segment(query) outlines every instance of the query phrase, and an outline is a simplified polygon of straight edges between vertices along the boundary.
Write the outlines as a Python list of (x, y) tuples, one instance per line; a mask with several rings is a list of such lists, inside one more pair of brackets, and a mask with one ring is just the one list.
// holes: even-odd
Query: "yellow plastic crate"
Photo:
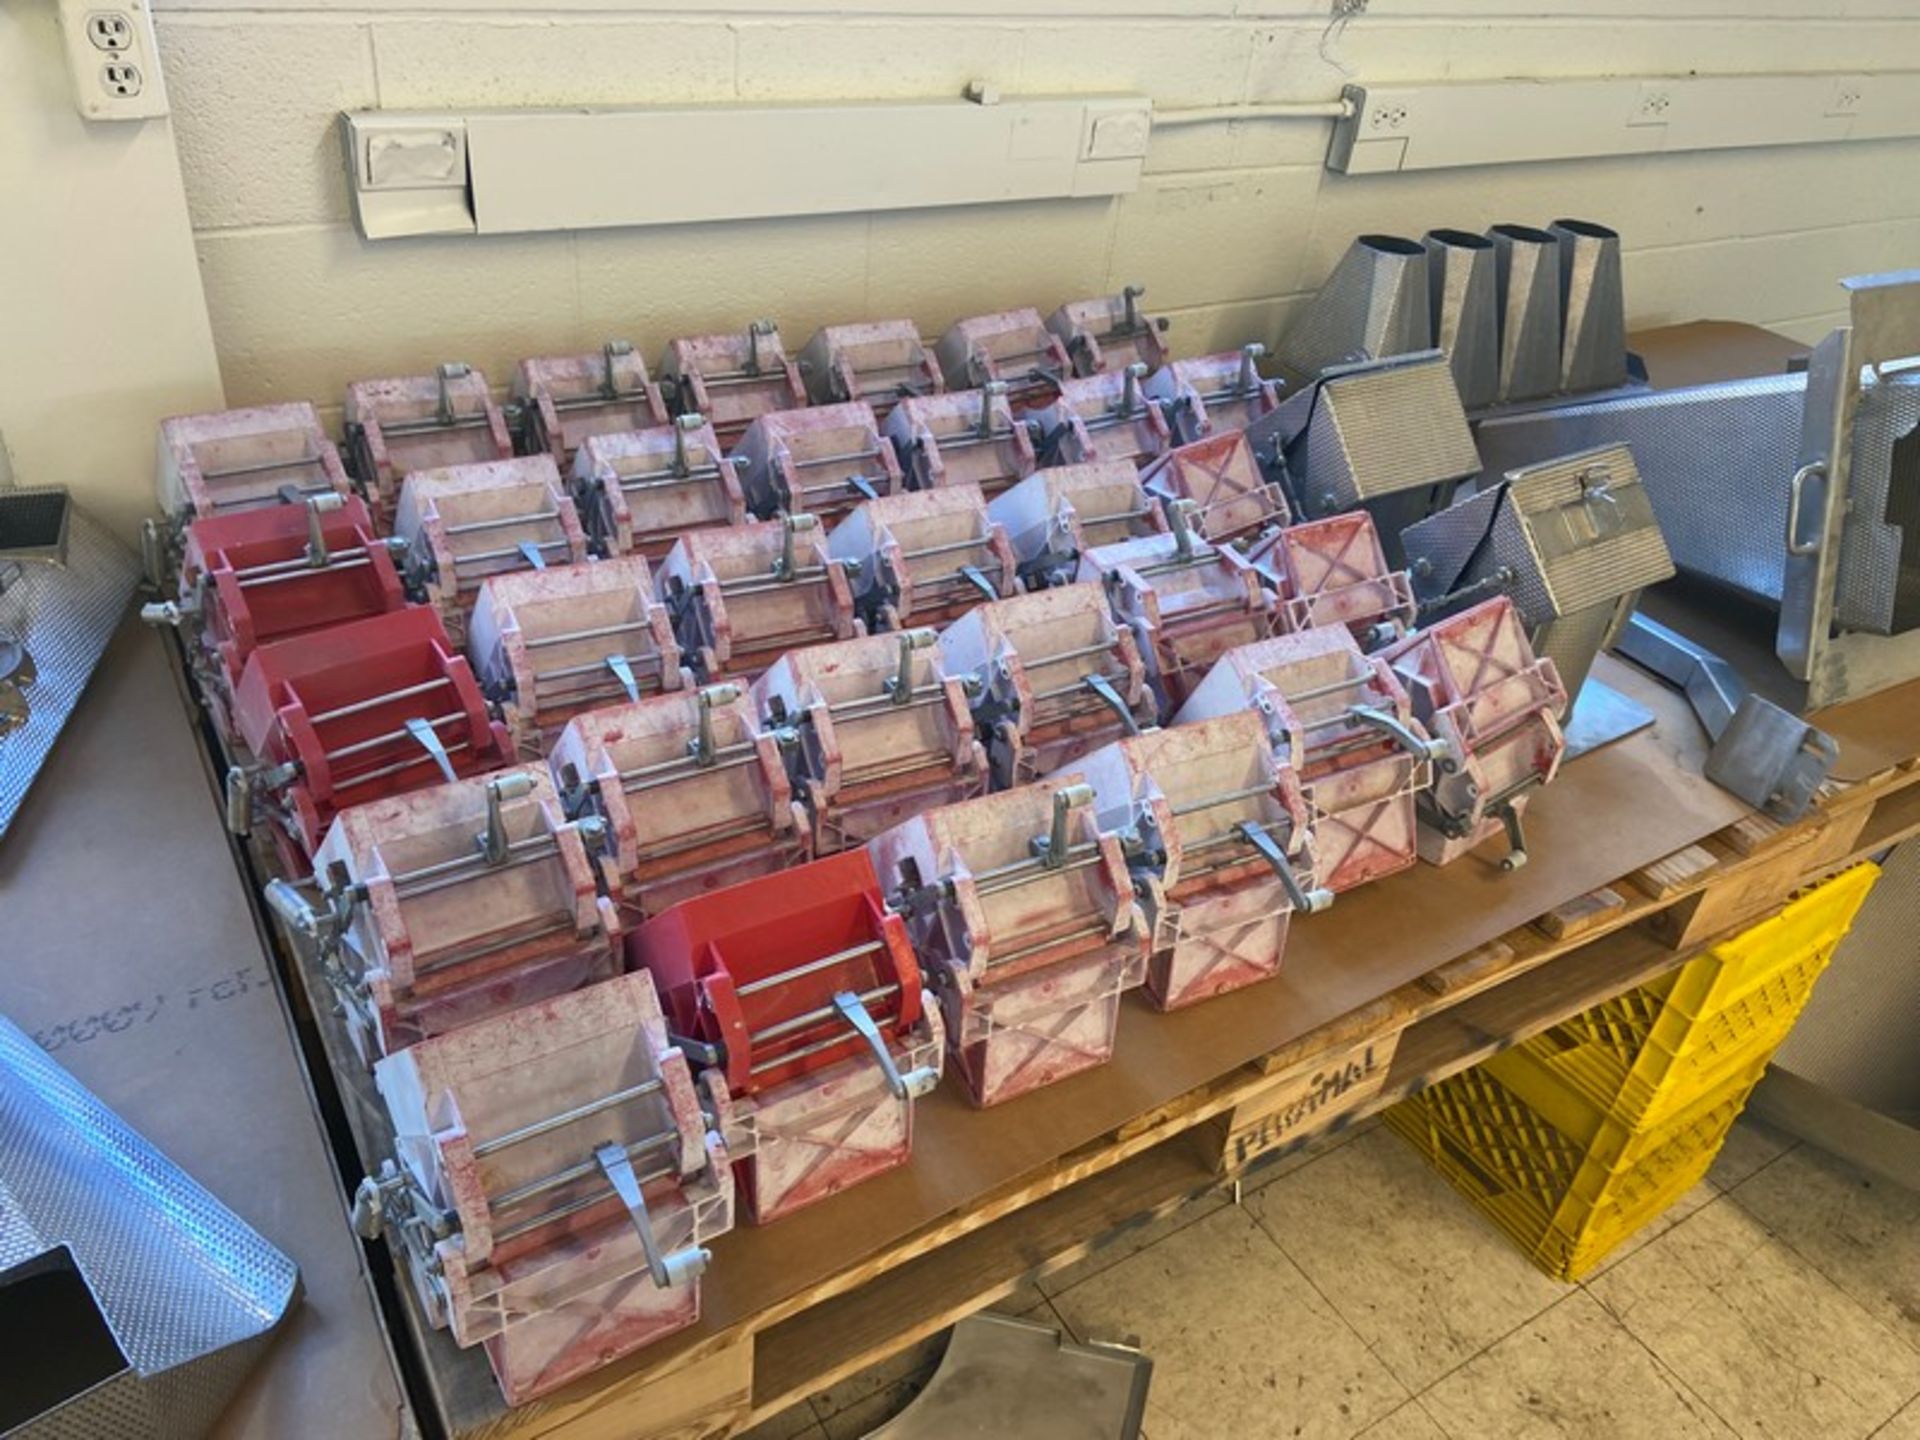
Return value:
[(1663, 1124), (1641, 1129), (1619, 1123), (1569, 1090), (1544, 1109), (1528, 1103), (1482, 1066), (1457, 1074), (1387, 1110), (1386, 1123), (1430, 1160), (1438, 1170), (1544, 1272), (1564, 1280), (1576, 1280), (1704, 1176), (1767, 1062), (1763, 1055)]
[(1538, 1104), (1556, 1088), (1569, 1088), (1623, 1124), (1642, 1126), (1661, 1123), (1777, 1047), (1788, 1033), (1880, 872), (1868, 862), (1852, 868), (1795, 898), (1778, 914), (1654, 982), (1589, 1010), (1486, 1062), (1495, 1075), (1525, 1099)]

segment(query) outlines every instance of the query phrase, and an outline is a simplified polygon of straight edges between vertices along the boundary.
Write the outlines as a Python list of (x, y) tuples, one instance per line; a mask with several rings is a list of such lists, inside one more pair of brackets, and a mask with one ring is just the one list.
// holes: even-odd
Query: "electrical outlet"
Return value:
[(1634, 108), (1627, 121), (1628, 127), (1649, 126), (1663, 126), (1668, 123), (1674, 103), (1674, 89), (1665, 83), (1648, 82), (1641, 85)]
[(1406, 127), (1410, 117), (1409, 107), (1404, 100), (1398, 98), (1382, 99), (1382, 101), (1367, 111), (1367, 124), (1371, 132), (1398, 132)]
[(103, 5), (100, 0), (59, 0), (60, 19), (77, 109), (86, 119), (105, 121), (139, 120), (164, 115), (168, 110), (149, 0), (125, 0)]
[(114, 11), (95, 11), (88, 14), (85, 21), (87, 37), (96, 49), (112, 53), (130, 50), (134, 44), (134, 28), (125, 13)]

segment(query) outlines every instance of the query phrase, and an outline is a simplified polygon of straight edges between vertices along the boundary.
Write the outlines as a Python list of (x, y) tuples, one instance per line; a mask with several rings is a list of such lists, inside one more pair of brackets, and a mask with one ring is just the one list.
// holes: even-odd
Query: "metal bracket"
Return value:
[(405, 727), (409, 735), (424, 748), (440, 770), (447, 783), (455, 783), (457, 776), (447, 751), (433, 728), (423, 717), (410, 717), (405, 722)]
[(443, 426), (453, 426), (458, 419), (450, 386), (452, 381), (466, 378), (470, 373), (470, 367), (463, 362), (445, 362), (438, 366), (436, 374), (438, 387), (437, 420)]
[(1244, 819), (1235, 828), (1273, 869), (1295, 910), (1302, 913), (1318, 913), (1330, 907), (1336, 898), (1333, 891), (1320, 887), (1309, 889), (1303, 886), (1285, 851), (1260, 822)]
[(1113, 412), (1121, 418), (1132, 417), (1140, 407), (1140, 383), (1146, 376), (1148, 368), (1144, 362), (1134, 361), (1128, 365), (1123, 373), (1121, 396)]
[(1121, 721), (1129, 736), (1141, 734), (1141, 726), (1130, 708), (1104, 675), (1095, 673), (1085, 676), (1084, 683), (1102, 702), (1112, 710)]
[(940, 1077), (939, 1072), (931, 1067), (919, 1067), (902, 1075), (871, 1016), (857, 995), (850, 991), (839, 991), (832, 997), (835, 1008), (866, 1044), (879, 1064), (891, 1094), (897, 1099), (906, 1100), (926, 1095), (936, 1088)]
[(1633, 614), (1615, 646), (1620, 652), (1682, 691), (1714, 743), (1702, 770), (1706, 777), (1757, 809), (1784, 823), (1802, 816), (1839, 755), (1834, 737), (1749, 690), (1737, 672), (1724, 659), (1643, 615)]
[(650, 1274), (657, 1288), (664, 1289), (694, 1281), (704, 1272), (711, 1260), (711, 1251), (695, 1244), (669, 1255), (661, 1252), (645, 1203), (642, 1186), (624, 1146), (609, 1142), (595, 1148), (594, 1157), (606, 1179), (627, 1210), (641, 1241)]

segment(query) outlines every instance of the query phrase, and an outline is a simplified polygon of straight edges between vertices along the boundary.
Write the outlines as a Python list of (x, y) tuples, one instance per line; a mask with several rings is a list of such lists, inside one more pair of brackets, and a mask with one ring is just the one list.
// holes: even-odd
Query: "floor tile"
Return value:
[(1883, 1427), (1873, 1433), (1872, 1440), (1920, 1440), (1920, 1398), (1916, 1398)]
[(1345, 1440), (1402, 1405), (1409, 1395), (1245, 1211), (1229, 1206), (1065, 1291), (1054, 1304), (1080, 1339), (1137, 1336), (1155, 1366), (1145, 1425), (1157, 1440)]
[(1920, 1390), (1920, 1355), (1736, 1204), (1715, 1204), (1702, 1209), (1590, 1284), (1589, 1292), (1740, 1435), (1775, 1440), (1833, 1440), (1867, 1435)]
[(1920, 1351), (1920, 1195), (1861, 1171), (1813, 1147), (1803, 1145), (1761, 1171), (1737, 1190), (1730, 1200), (1752, 1214), (1830, 1280)]
[(1416, 1392), (1559, 1299), (1568, 1289), (1537, 1271), (1392, 1132), (1380, 1128), (1247, 1197), (1247, 1208), (1404, 1384)]
[(1449, 1440), (1447, 1433), (1426, 1410), (1421, 1399), (1415, 1398), (1361, 1432), (1357, 1440)]
[(894, 1414), (916, 1394), (934, 1370), (944, 1352), (950, 1331), (944, 1330), (809, 1397), (809, 1402), (830, 1440), (855, 1440)]
[(1656, 1359), (1592, 1297), (1577, 1291), (1434, 1385), (1419, 1397), (1444, 1430), (1463, 1436), (1499, 1436), (1506, 1440), (1607, 1440), (1657, 1436), (1664, 1440), (1733, 1440), (1731, 1431), (1657, 1363)]
[(1581, 1278), (1591, 1281), (1704, 1207), (1723, 1199), (1724, 1191), (1704, 1180), (1676, 1198), (1669, 1207), (1626, 1238), (1595, 1267)]
[(1050, 1324), (1054, 1323), (1052, 1315), (1043, 1308), (1047, 1306), (1047, 1297), (1038, 1284), (1030, 1280), (1022, 1280), (1011, 1293), (985, 1307), (989, 1311), (1003, 1315), (1022, 1317), (1031, 1315), (1035, 1320)]
[(1230, 1204), (1229, 1194), (1222, 1189), (1190, 1200), (1168, 1215), (1121, 1231), (1082, 1258), (1058, 1270), (1040, 1277), (1037, 1284), (1044, 1296), (1057, 1297), (1069, 1288), (1121, 1262)]
[(1722, 1190), (1732, 1190), (1784, 1154), (1794, 1149), (1799, 1143), (1796, 1138), (1754, 1117), (1742, 1116), (1731, 1129), (1708, 1174), (1708, 1180)]
[(824, 1440), (825, 1432), (808, 1402), (803, 1401), (736, 1435), (733, 1440)]

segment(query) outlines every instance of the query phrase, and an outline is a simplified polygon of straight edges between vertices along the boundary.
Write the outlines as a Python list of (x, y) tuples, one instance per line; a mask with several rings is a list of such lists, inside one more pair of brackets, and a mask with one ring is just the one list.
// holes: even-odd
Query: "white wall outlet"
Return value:
[(1668, 124), (1675, 101), (1675, 92), (1672, 86), (1662, 82), (1643, 82), (1639, 88), (1634, 108), (1627, 120), (1628, 127), (1645, 126), (1663, 126)]
[(168, 109), (149, 0), (60, 0), (59, 9), (62, 32), (79, 113), (88, 120), (111, 121), (139, 120), (165, 115)]

